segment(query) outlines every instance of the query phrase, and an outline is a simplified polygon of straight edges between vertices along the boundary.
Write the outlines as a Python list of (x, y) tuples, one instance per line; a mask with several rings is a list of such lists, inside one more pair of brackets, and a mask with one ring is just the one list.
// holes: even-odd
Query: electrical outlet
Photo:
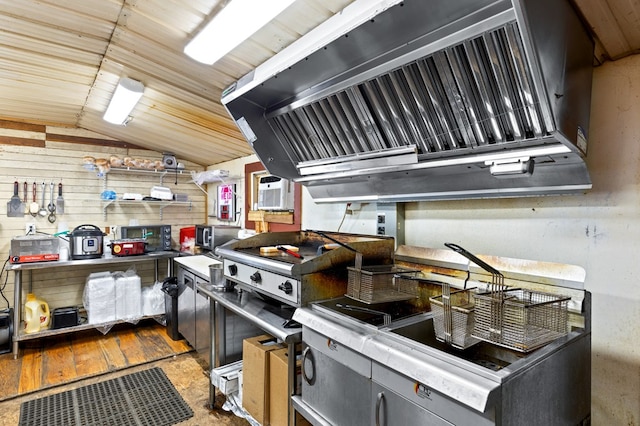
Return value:
[(35, 235), (36, 233), (36, 227), (35, 223), (27, 223), (25, 226), (25, 231), (26, 235)]

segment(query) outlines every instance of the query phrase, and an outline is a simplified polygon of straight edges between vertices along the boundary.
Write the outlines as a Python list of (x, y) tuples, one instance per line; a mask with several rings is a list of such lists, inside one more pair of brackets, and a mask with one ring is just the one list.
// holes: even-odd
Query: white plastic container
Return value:
[(87, 314), (89, 324), (97, 324), (113, 322), (116, 318), (115, 312), (115, 280), (110, 272), (103, 272), (101, 273), (94, 273), (90, 274), (84, 289), (83, 301)]
[(115, 278), (116, 319), (121, 320), (131, 320), (139, 318), (142, 316), (142, 305), (141, 282), (140, 276), (136, 275), (122, 275)]

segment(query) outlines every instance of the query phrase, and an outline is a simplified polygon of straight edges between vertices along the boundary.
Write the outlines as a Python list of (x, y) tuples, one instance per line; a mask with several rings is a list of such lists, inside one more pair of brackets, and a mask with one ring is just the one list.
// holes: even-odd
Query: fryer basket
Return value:
[(522, 352), (529, 352), (567, 334), (568, 310), (568, 302), (571, 298), (541, 292), (518, 289), (502, 290), (475, 294), (475, 325), (473, 331), (473, 336), (480, 339)]
[(436, 338), (440, 341), (447, 343), (459, 349), (465, 349), (479, 342), (481, 340), (472, 336), (475, 322), (474, 305), (474, 299), (472, 295), (472, 289), (461, 290), (450, 292), (446, 283), (443, 287), (443, 294), (439, 296), (430, 297), (431, 310), (433, 314), (433, 322)]
[(374, 265), (362, 267), (348, 267), (347, 297), (369, 304), (386, 302), (400, 300), (406, 300), (412, 298), (417, 297), (417, 285), (414, 283), (407, 283), (406, 280), (398, 279), (398, 274), (416, 274), (418, 270), (405, 268), (392, 265)]
[(492, 280), (489, 286), (489, 291), (474, 294), (475, 304), (475, 315), (472, 336), (476, 338), (521, 352), (529, 352), (567, 334), (568, 312), (568, 302), (571, 298), (562, 296), (535, 291), (531, 291), (515, 288), (508, 289), (504, 282), (504, 277), (502, 273), (456, 244), (445, 243), (446, 246), (466, 257), (492, 275)]

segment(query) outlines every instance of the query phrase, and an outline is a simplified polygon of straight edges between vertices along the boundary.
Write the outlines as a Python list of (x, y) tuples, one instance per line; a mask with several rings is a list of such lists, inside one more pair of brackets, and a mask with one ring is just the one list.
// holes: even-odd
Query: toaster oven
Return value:
[(171, 233), (171, 225), (141, 225), (137, 226), (120, 226), (120, 239), (146, 239), (146, 252), (161, 251), (168, 251), (172, 250)]

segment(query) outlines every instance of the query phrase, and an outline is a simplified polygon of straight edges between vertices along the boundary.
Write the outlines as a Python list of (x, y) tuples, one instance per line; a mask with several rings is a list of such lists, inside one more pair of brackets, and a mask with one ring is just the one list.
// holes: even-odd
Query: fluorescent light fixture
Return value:
[(124, 125), (130, 121), (129, 115), (143, 94), (144, 86), (141, 82), (125, 77), (120, 79), (107, 109), (103, 117), (104, 120), (113, 124)]
[(484, 164), (490, 166), (490, 172), (493, 176), (498, 178), (503, 177), (524, 177), (532, 175), (534, 167), (534, 160), (529, 157), (524, 157), (520, 158), (516, 158), (508, 160), (494, 161), (486, 161)]
[(231, 0), (204, 28), (204, 29), (185, 46), (184, 53), (200, 62), (211, 65), (250, 37), (294, 2), (296, 0)]

